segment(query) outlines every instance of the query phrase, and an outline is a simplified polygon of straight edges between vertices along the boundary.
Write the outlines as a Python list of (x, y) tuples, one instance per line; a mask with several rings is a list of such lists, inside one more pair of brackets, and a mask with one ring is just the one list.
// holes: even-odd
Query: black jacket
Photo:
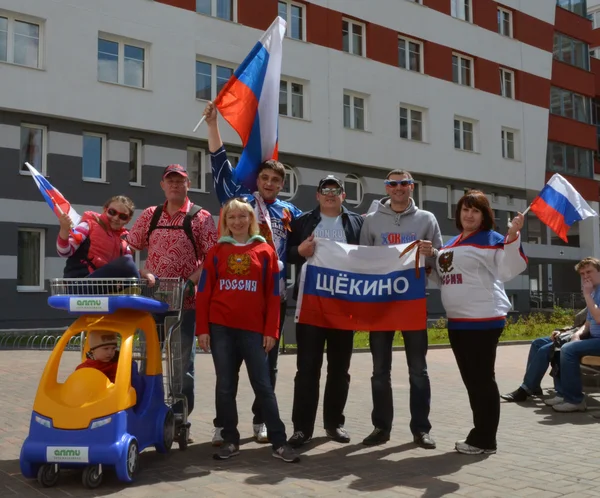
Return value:
[[(291, 222), (291, 232), (288, 237), (287, 248), (287, 259), (288, 263), (296, 265), (296, 280), (293, 297), (297, 299), (301, 264), (302, 265), (306, 259), (299, 255), (298, 250), (298, 246), (313, 233), (321, 220), (320, 208), (318, 207), (311, 211), (307, 211)], [(361, 215), (348, 210), (342, 205), (342, 222), (346, 238), (348, 244), (359, 245), (360, 234), (364, 219)]]

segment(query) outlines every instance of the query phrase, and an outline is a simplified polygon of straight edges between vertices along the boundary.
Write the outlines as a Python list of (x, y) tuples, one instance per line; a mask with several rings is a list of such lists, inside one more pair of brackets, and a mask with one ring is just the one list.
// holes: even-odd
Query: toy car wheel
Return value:
[(163, 439), (161, 444), (156, 445), (157, 451), (161, 453), (168, 453), (171, 449), (175, 439), (176, 433), (175, 421), (175, 417), (173, 411), (169, 409), (166, 413), (163, 425), (163, 431), (162, 435)]
[(115, 469), (119, 480), (125, 482), (132, 482), (139, 466), (139, 450), (137, 441), (134, 437), (130, 437), (127, 443), (126, 450), (123, 456), (116, 466)]
[(94, 489), (98, 487), (101, 483), (103, 478), (103, 474), (100, 465), (90, 465), (84, 468), (82, 479), (83, 486), (89, 489)]
[(43, 464), (39, 469), (37, 475), (37, 479), (41, 486), (46, 487), (51, 487), (55, 486), (58, 480), (59, 476), (59, 469), (58, 464)]

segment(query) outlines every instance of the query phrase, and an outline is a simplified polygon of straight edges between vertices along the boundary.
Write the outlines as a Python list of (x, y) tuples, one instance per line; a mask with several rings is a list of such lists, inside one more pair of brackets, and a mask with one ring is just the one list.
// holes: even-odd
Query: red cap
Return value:
[(185, 168), (178, 164), (171, 164), (166, 167), (163, 172), (162, 178), (163, 180), (170, 174), (174, 173), (183, 176), (184, 178), (188, 178), (188, 176), (187, 172)]

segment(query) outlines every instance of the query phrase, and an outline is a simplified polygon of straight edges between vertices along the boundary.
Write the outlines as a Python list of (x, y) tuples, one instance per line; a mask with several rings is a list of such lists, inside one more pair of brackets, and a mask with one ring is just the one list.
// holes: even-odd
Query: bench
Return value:
[(593, 387), (597, 388), (600, 387), (600, 356), (583, 356), (580, 362), (583, 386), (587, 387)]

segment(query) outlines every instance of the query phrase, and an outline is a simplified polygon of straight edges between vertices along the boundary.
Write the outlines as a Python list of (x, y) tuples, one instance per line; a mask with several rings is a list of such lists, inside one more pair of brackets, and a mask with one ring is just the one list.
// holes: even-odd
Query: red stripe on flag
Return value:
[(535, 213), (540, 220), (551, 228), (563, 241), (568, 242), (567, 233), (570, 227), (565, 222), (563, 215), (544, 201), (541, 197), (535, 197), (537, 198), (531, 203), (530, 210)]
[(272, 159), (277, 160), (278, 160), (278, 140), (275, 144), (275, 147), (272, 155)]
[(323, 298), (313, 295), (303, 295), (300, 313), (299, 322), (317, 326), (344, 330), (383, 331), (390, 331), (397, 330), (410, 331), (425, 330), (427, 326), (427, 320), (426, 299), (399, 301), (392, 303), (370, 303), (366, 302), (360, 303), (355, 302), (349, 303), (345, 301), (333, 298)]
[(243, 146), (247, 145), (251, 133), (258, 109), (258, 101), (255, 95), (251, 89), (234, 76), (230, 78), (217, 97), (214, 102), (223, 117), (234, 129), (240, 136)]

